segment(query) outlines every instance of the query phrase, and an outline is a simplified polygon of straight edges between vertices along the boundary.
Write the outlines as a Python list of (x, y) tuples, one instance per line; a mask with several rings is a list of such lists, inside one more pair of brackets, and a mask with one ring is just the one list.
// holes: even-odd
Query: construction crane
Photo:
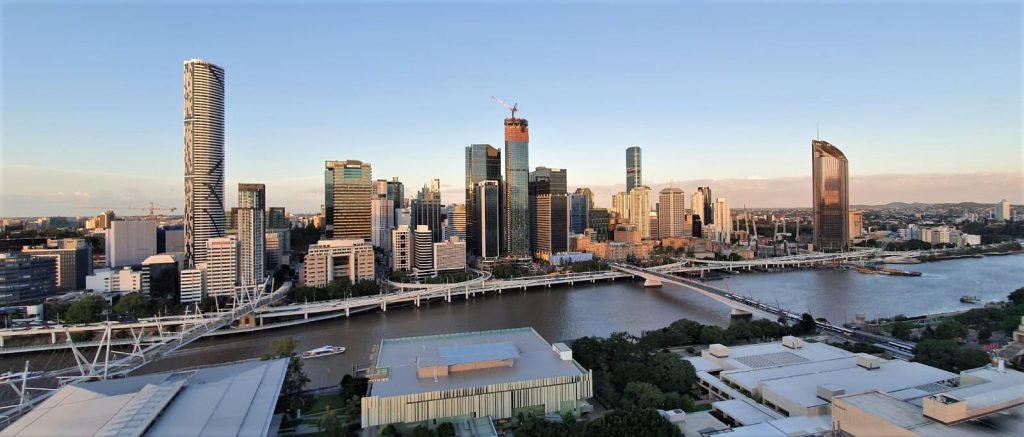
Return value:
[(76, 209), (97, 209), (110, 210), (112, 211), (116, 209), (121, 210), (148, 211), (148, 217), (155, 217), (157, 211), (175, 212), (178, 208), (174, 207), (164, 207), (156, 206), (154, 202), (150, 201), (148, 207), (120, 206), (76, 206)]
[(507, 109), (511, 111), (511, 118), (516, 118), (515, 115), (518, 110), (517, 107), (517, 103), (512, 104), (511, 106), (505, 101), (495, 96), (491, 96), (491, 99), (497, 102)]

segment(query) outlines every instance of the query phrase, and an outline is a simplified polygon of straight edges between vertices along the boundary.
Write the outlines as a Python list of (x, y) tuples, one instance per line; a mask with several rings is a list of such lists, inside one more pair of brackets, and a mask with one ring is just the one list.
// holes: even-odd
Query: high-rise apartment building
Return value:
[(650, 231), (649, 214), (651, 210), (650, 203), (650, 194), (651, 190), (648, 186), (640, 185), (634, 188), (629, 192), (628, 213), (628, 218), (629, 222), (635, 225), (642, 239), (646, 239), (653, 238)]
[(815, 251), (840, 251), (849, 246), (849, 222), (848, 160), (839, 149), (827, 142), (818, 140), (811, 140), (812, 157), (813, 225)]
[(106, 235), (105, 246), (106, 266), (111, 267), (133, 266), (140, 265), (147, 257), (157, 254), (157, 221), (149, 220), (117, 220), (111, 222)]
[(726, 198), (718, 197), (714, 203), (712, 217), (717, 236), (718, 241), (725, 243), (731, 243), (732, 222), (731, 217), (731, 211), (728, 205)]
[(242, 286), (247, 287), (263, 283), (266, 275), (265, 263), (266, 255), (266, 233), (265, 226), (266, 192), (264, 184), (246, 183), (239, 183), (238, 188), (238, 230), (237, 234), (239, 245), (239, 281)]
[(593, 203), (589, 189), (579, 188), (570, 196), (570, 230), (571, 234), (583, 234), (585, 229), (589, 227), (589, 212)]
[(659, 194), (658, 211), (658, 218), (659, 222), (658, 231), (658, 239), (673, 237), (691, 236), (692, 233), (686, 216), (685, 195), (683, 190), (678, 188), (670, 187), (661, 190)]
[(310, 246), (304, 261), (302, 280), (303, 286), (323, 287), (334, 281), (344, 278), (353, 283), (366, 280), (374, 280), (375, 264), (373, 247), (368, 241), (357, 239), (335, 239), (331, 240), (322, 240)]
[(237, 239), (233, 238), (220, 237), (207, 240), (207, 261), (203, 270), (204, 295), (208, 296), (233, 295), (238, 284), (239, 270), (239, 243)]
[(604, 242), (608, 240), (609, 222), (609, 211), (605, 208), (591, 208), (589, 215), (589, 226), (592, 230), (591, 237), (591, 241), (595, 243)]
[(535, 171), (530, 173), (530, 200), (531, 222), (531, 250), (535, 255), (544, 254), (554, 254), (568, 251), (569, 229), (569, 212), (566, 171), (562, 169), (555, 169), (543, 167), (537, 167)]
[(641, 149), (639, 146), (634, 146), (626, 149), (626, 191), (627, 193), (631, 191), (636, 187), (643, 185), (642, 180)]
[(995, 205), (994, 219), (999, 220), (1011, 220), (1011, 210), (1009, 200), (1003, 199)]
[(13, 252), (0, 252), (0, 305), (7, 305), (41, 303), (45, 299), (56, 294), (57, 270), (57, 257), (39, 257), (28, 254)]
[(448, 207), (446, 215), (446, 221), (444, 240), (449, 240), (453, 237), (457, 237), (465, 243), (467, 236), (467, 221), (468, 217), (466, 204), (453, 204)]
[(412, 267), (414, 270), (425, 271), (433, 270), (433, 250), (432, 231), (425, 225), (418, 225), (412, 232), (411, 238), (412, 244)]
[(502, 255), (502, 245), (505, 241), (502, 234), (504, 230), (502, 223), (503, 216), (501, 208), (503, 196), (501, 190), (499, 181), (485, 180), (477, 183), (474, 192), (474, 202), (471, 214), (475, 224), (473, 230), (475, 234), (473, 240), (475, 245), (472, 249), (477, 256), (488, 258), (494, 258)]
[(371, 226), (372, 236), (371, 241), (373, 246), (389, 251), (391, 250), (391, 231), (394, 227), (394, 214), (395, 212), (394, 201), (388, 198), (388, 181), (384, 180), (376, 180), (373, 185), (374, 186), (371, 202)]
[(516, 118), (513, 111), (513, 117), (504, 119), (505, 155), (505, 201), (503, 205), (505, 209), (505, 234), (507, 255), (511, 257), (529, 257), (531, 236), (529, 202), (529, 139), (528, 120), (520, 118)]
[(442, 208), (439, 187), (435, 187), (433, 183), (429, 186), (425, 185), (417, 194), (417, 198), (412, 200), (411, 205), (412, 220), (411, 226), (414, 230), (421, 225), (425, 225), (431, 230), (432, 242), (439, 242), (443, 240), (443, 229), (441, 225), (441, 212)]
[(404, 185), (397, 177), (393, 177), (391, 181), (388, 182), (387, 191), (387, 198), (393, 201), (395, 209), (407, 208), (404, 192)]
[(411, 232), (409, 226), (405, 224), (401, 224), (392, 230), (392, 270), (397, 271), (410, 271), (412, 267), (412, 247)]
[[(466, 165), (465, 175), (466, 209), (470, 213), (467, 219), (467, 242), (469, 249), (478, 255), (483, 255), (475, 252), (480, 246), (480, 242), (475, 239), (481, 234), (481, 229), (478, 229), (477, 215), (472, 212), (477, 210), (476, 203), (476, 190), (479, 183), (485, 181), (495, 181), (500, 189), (502, 181), (501, 174), (501, 151), (488, 144), (473, 144), (466, 147), (465, 153)], [(499, 200), (499, 209), (502, 207)], [(501, 226), (500, 219), (497, 225)]]
[(612, 211), (618, 214), (619, 218), (622, 220), (629, 220), (629, 214), (630, 198), (628, 192), (617, 192), (612, 199)]
[(371, 217), (371, 199), (372, 193), (371, 164), (356, 160), (345, 161), (325, 161), (325, 203), (326, 233), (327, 239), (359, 239), (372, 240)]
[(199, 59), (184, 61), (184, 157), (185, 171), (184, 175), (185, 195), (185, 262), (188, 267), (207, 260), (207, 239), (225, 236), (224, 167), (224, 116), (225, 74), (221, 67)]

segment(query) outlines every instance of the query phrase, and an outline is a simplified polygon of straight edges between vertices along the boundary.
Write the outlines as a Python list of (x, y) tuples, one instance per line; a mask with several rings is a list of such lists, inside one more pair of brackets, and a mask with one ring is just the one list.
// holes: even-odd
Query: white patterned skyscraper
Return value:
[(224, 115), (225, 77), (223, 68), (197, 58), (184, 62), (184, 113), (185, 257), (186, 267), (192, 267), (207, 260), (207, 239), (225, 236), (224, 174)]

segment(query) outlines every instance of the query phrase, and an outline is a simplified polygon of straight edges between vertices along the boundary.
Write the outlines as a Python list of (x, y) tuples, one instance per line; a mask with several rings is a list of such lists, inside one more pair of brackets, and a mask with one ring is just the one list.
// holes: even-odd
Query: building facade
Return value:
[(863, 212), (858, 210), (850, 210), (849, 217), (849, 238), (854, 239), (863, 236)]
[(371, 164), (356, 160), (345, 161), (325, 161), (325, 203), (326, 235), (328, 239), (359, 239), (372, 240), (371, 219), (372, 176)]
[(431, 232), (432, 242), (440, 242), (443, 238), (443, 229), (441, 225), (441, 212), (442, 208), (439, 187), (429, 186), (424, 186), (417, 194), (417, 198), (412, 200), (411, 205), (412, 220), (411, 227), (415, 229), (422, 225), (426, 226)]
[(320, 241), (310, 247), (305, 258), (303, 277), (303, 285), (313, 287), (324, 287), (336, 280), (346, 278), (353, 283), (365, 280), (374, 280), (375, 265), (373, 247), (369, 242), (359, 239), (342, 240), (334, 239)]
[(86, 285), (85, 278), (93, 273), (92, 254), (91, 246), (84, 240), (80, 239), (66, 238), (67, 239), (47, 240), (46, 245), (23, 247), (22, 252), (38, 257), (47, 257), (55, 259), (56, 265), (56, 286), (58, 290), (77, 290), (84, 289)]
[(726, 244), (731, 243), (732, 226), (731, 211), (728, 205), (726, 198), (720, 197), (715, 199), (712, 217), (714, 228), (716, 232), (716, 240)]
[(105, 249), (106, 263), (108, 267), (116, 267), (140, 265), (145, 259), (157, 253), (157, 221), (145, 220), (134, 221), (118, 220), (110, 223), (105, 240)]
[(468, 217), (466, 204), (451, 204), (448, 209), (446, 221), (444, 240), (448, 240), (454, 237), (458, 237), (461, 241), (466, 242), (467, 236), (467, 223)]
[(604, 242), (608, 240), (609, 220), (609, 211), (605, 208), (594, 208), (589, 211), (588, 227), (592, 230), (591, 237), (591, 241), (595, 243)]
[(850, 240), (849, 231), (849, 191), (848, 160), (839, 149), (827, 142), (818, 140), (811, 140), (812, 161), (813, 242), (817, 251), (838, 251), (846, 249)]
[(691, 236), (692, 234), (686, 212), (685, 198), (685, 194), (682, 189), (670, 187), (661, 190), (659, 194), (659, 200), (657, 209), (659, 222), (658, 231), (658, 238), (661, 239), (672, 237)]
[(505, 228), (506, 250), (508, 256), (521, 258), (530, 256), (530, 244), (531, 238), (529, 202), (529, 134), (528, 123), (526, 119), (517, 118), (513, 117), (504, 119), (505, 153), (505, 194), (503, 208), (505, 208)]
[(584, 230), (589, 227), (589, 213), (592, 203), (592, 197), (582, 188), (578, 188), (574, 193), (570, 195), (570, 234), (583, 234)]
[[(465, 179), (466, 201), (466, 210), (470, 213), (467, 219), (467, 243), (470, 249), (474, 251), (480, 247), (480, 242), (475, 239), (481, 234), (481, 230), (477, 228), (478, 224), (476, 215), (471, 213), (477, 210), (476, 204), (477, 200), (476, 195), (477, 185), (484, 181), (494, 181), (500, 188), (502, 183), (501, 171), (502, 173), (501, 151), (488, 144), (473, 144), (466, 147), (465, 155), (466, 163)], [(502, 204), (499, 200), (499, 210)], [(478, 255), (482, 254), (474, 252)]]
[(374, 247), (378, 247), (386, 251), (391, 251), (391, 231), (394, 227), (394, 214), (395, 212), (394, 201), (388, 198), (388, 181), (384, 180), (376, 180), (373, 185), (374, 186), (371, 202), (371, 226), (372, 236), (371, 241)]
[(393, 229), (391, 234), (392, 258), (392, 269), (395, 271), (410, 271), (412, 267), (412, 247), (411, 232), (408, 225), (402, 224)]
[(631, 190), (629, 193), (628, 221), (636, 226), (641, 238), (646, 239), (652, 238), (650, 230), (649, 214), (651, 210), (650, 203), (650, 196), (651, 190), (648, 186), (640, 185)]
[(710, 187), (704, 186), (706, 187), (698, 187), (697, 191), (693, 194), (696, 196), (699, 194), (703, 204), (703, 209), (700, 215), (704, 225), (714, 224), (713, 204), (714, 200), (712, 196), (712, 192)]
[(199, 59), (184, 61), (184, 162), (185, 208), (184, 212), (185, 234), (185, 262), (188, 267), (207, 260), (207, 240), (226, 235), (224, 191), (224, 117), (225, 73), (221, 67)]
[(239, 281), (239, 241), (234, 238), (219, 237), (207, 240), (207, 261), (203, 270), (203, 276), (204, 296), (230, 296), (235, 294)]
[(457, 236), (443, 242), (433, 244), (433, 267), (435, 271), (440, 272), (444, 271), (463, 270), (466, 268), (466, 243)]
[(534, 255), (558, 253), (568, 251), (569, 231), (569, 209), (567, 187), (567, 178), (565, 169), (538, 167), (530, 175), (530, 183), (531, 239), (531, 250)]
[(266, 229), (271, 230), (287, 230), (291, 228), (291, 224), (288, 220), (285, 207), (268, 207), (267, 212)]
[(626, 191), (627, 193), (631, 191), (636, 187), (643, 185), (642, 180), (642, 173), (641, 148), (638, 146), (634, 146), (626, 149)]
[(411, 259), (411, 265), (413, 270), (426, 271), (430, 271), (434, 269), (433, 262), (434, 261), (432, 231), (425, 225), (418, 225), (411, 233), (412, 248)]
[(502, 246), (506, 241), (503, 237), (503, 216), (501, 207), (503, 198), (499, 181), (486, 180), (478, 183), (474, 191), (474, 200), (473, 209), (471, 214), (474, 219), (474, 245), (473, 252), (478, 256), (486, 258), (495, 258), (503, 255)]
[(23, 253), (11, 252), (0, 252), (0, 305), (7, 305), (40, 303), (45, 299), (56, 294), (57, 272), (57, 259), (53, 257), (38, 257)]
[(1011, 207), (1010, 202), (1005, 199), (1003, 199), (995, 205), (994, 216), (995, 220), (1011, 220)]
[(263, 283), (266, 275), (265, 261), (266, 257), (266, 239), (265, 223), (266, 193), (265, 184), (240, 183), (238, 187), (238, 229), (239, 253), (239, 281), (242, 286), (247, 287)]

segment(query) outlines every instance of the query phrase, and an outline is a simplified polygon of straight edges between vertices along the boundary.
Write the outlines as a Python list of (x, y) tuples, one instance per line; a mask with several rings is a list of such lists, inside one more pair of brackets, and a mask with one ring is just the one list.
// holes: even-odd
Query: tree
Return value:
[(114, 308), (114, 312), (126, 315), (136, 319), (152, 315), (150, 308), (150, 302), (148, 298), (140, 293), (131, 293), (120, 298)]
[(892, 336), (901, 339), (905, 340), (909, 340), (912, 327), (910, 323), (903, 321), (898, 321), (889, 325), (889, 330)]
[(435, 435), (439, 437), (454, 437), (456, 432), (455, 427), (451, 422), (445, 422), (438, 425), (435, 429)]
[(922, 363), (930, 366), (957, 373), (961, 371), (983, 366), (989, 362), (988, 354), (978, 350), (963, 349), (956, 341), (945, 339), (924, 339), (916, 344), (913, 361)]
[(72, 324), (80, 324), (97, 322), (101, 320), (103, 311), (107, 308), (107, 302), (103, 299), (97, 296), (87, 296), (69, 306), (64, 318), (67, 323)]
[(270, 352), (262, 356), (263, 360), (286, 358), (290, 360), (278, 402), (278, 408), (288, 410), (298, 409), (305, 404), (306, 398), (302, 393), (310, 380), (304, 373), (301, 358), (294, 352), (299, 344), (298, 340), (292, 338), (272, 340), (270, 344)]
[(1017, 289), (1010, 293), (1007, 297), (1010, 302), (1015, 305), (1024, 305), (1024, 287), (1022, 287)]
[(380, 436), (383, 437), (400, 437), (401, 435), (393, 424), (389, 424), (381, 431)]
[(642, 430), (642, 435), (650, 437), (681, 437), (682, 433), (677, 426), (669, 422), (658, 414), (654, 409), (641, 409), (631, 408), (608, 412), (599, 419), (589, 422), (586, 426), (585, 435), (593, 437), (614, 437), (629, 435), (637, 435), (637, 432)]
[(411, 436), (414, 437), (432, 437), (432, 433), (426, 426), (421, 424), (412, 429)]
[(939, 323), (935, 329), (935, 338), (940, 339), (955, 339), (962, 338), (967, 336), (967, 328), (964, 324), (952, 319), (946, 319)]
[(801, 315), (801, 319), (798, 324), (794, 326), (794, 334), (799, 335), (807, 335), (815, 333), (817, 330), (817, 325), (815, 320), (812, 315), (808, 313), (804, 313)]
[(329, 405), (328, 405), (317, 423), (317, 427), (322, 436), (323, 435), (333, 437), (344, 436), (344, 428), (341, 422)]

